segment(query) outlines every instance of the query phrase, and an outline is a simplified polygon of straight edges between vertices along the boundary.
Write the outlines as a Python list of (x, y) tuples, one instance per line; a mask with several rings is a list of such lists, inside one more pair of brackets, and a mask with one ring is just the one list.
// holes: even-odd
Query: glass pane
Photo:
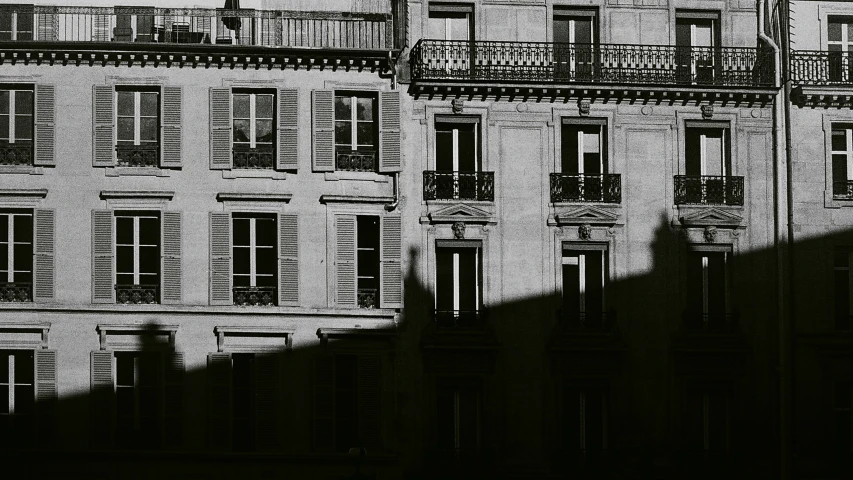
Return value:
[[(842, 48), (840, 44), (829, 44), (827, 48), (829, 52), (841, 52)], [(833, 56), (829, 58), (838, 59), (834, 61), (836, 61), (840, 62), (841, 60), (839, 57)]]
[(33, 413), (34, 407), (34, 386), (30, 384), (28, 385), (16, 385), (15, 390), (15, 408), (16, 414), (28, 415)]
[(141, 92), (140, 97), (140, 103), (141, 101), (140, 110), (140, 114), (143, 116), (152, 116), (156, 117), (158, 113), (159, 108), (158, 95), (156, 92)]
[(446, 21), (444, 17), (432, 16), (432, 14), (430, 15), (428, 27), (429, 31), (429, 38), (432, 38), (442, 40), (446, 39)]
[(157, 137), (158, 123), (156, 118), (140, 118), (140, 141), (156, 141)]
[[(847, 162), (847, 158), (846, 154), (833, 154), (832, 157), (833, 181), (839, 182), (843, 182), (848, 179)], [(835, 193), (841, 193), (840, 191)]]
[(599, 153), (600, 151), (599, 133), (598, 132), (588, 128), (584, 128), (583, 137), (583, 153)]
[(271, 119), (273, 118), (273, 95), (258, 95), (256, 98), (256, 118)]
[(158, 248), (154, 247), (140, 247), (139, 252), (140, 256), (139, 263), (139, 273), (149, 273), (156, 274), (159, 270), (160, 258)]
[(133, 244), (133, 218), (127, 217), (116, 217), (116, 243), (126, 245)]
[(257, 135), (256, 140), (258, 142), (265, 143), (269, 143), (273, 142), (273, 131), (272, 120), (257, 120), (256, 123), (256, 131)]
[(133, 357), (129, 355), (118, 355), (116, 358), (116, 383), (120, 386), (130, 386), (134, 385), (134, 364)]
[[(8, 401), (9, 395), (9, 385), (0, 385), (0, 414), (9, 414), (9, 405)], [(0, 419), (4, 419), (6, 417), (0, 417)]]
[(831, 138), (832, 146), (832, 151), (846, 151), (846, 129), (833, 129)]
[(33, 230), (32, 215), (14, 215), (14, 242), (24, 242), (31, 243), (33, 238)]
[(723, 130), (707, 130), (705, 140), (705, 168), (704, 175), (721, 175), (725, 174), (724, 165), (724, 159)]
[(117, 91), (117, 114), (120, 116), (134, 116), (134, 93), (129, 91)]
[(31, 352), (21, 352), (15, 354), (15, 384), (32, 384), (34, 380), (34, 354)]
[(277, 256), (276, 248), (261, 248), (256, 250), (256, 258), (257, 262), (256, 267), (258, 273), (265, 274), (272, 274), (276, 272)]
[(15, 95), (15, 113), (20, 114), (31, 115), (33, 112), (33, 91), (17, 91)]
[(138, 380), (140, 386), (150, 386), (156, 384), (157, 376), (157, 357), (149, 354), (144, 354), (140, 356), (139, 367), (139, 376)]
[(273, 274), (268, 276), (264, 275), (260, 275), (256, 277), (256, 286), (261, 287), (276, 287), (276, 277), (274, 271)]
[(828, 41), (841, 41), (842, 24), (837, 21), (830, 20), (828, 26)]
[(248, 94), (234, 94), (233, 97), (233, 117), (236, 119), (246, 119), (250, 118), (250, 103)]
[(250, 253), (248, 248), (234, 248), (233, 252), (234, 256), (233, 263), (233, 268), (234, 274), (250, 274)]
[[(9, 383), (9, 356), (7, 352), (2, 352), (0, 355), (0, 383), (5, 384)], [(2, 400), (6, 397), (0, 396), (0, 404), (2, 404)]]
[(133, 247), (129, 246), (116, 246), (116, 271), (119, 273), (132, 273), (134, 261), (133, 256)]
[(469, 21), (468, 16), (463, 14), (464, 15), (455, 16), (450, 19), (450, 36), (449, 40), (469, 40)]
[(256, 245), (261, 246), (276, 246), (277, 244), (276, 240), (277, 234), (276, 224), (275, 220), (271, 219), (258, 218), (256, 221)]
[(0, 114), (9, 114), (9, 104), (10, 90), (2, 90), (0, 93)]
[(233, 246), (249, 246), (249, 227), (250, 219), (244, 218), (235, 218), (232, 223), (233, 227)]
[(159, 218), (139, 218), (139, 229), (140, 245), (159, 245), (160, 239)]
[(120, 141), (134, 141), (134, 119), (131, 117), (119, 117), (117, 120), (117, 139)]
[(373, 106), (374, 102), (372, 98), (357, 98), (357, 120), (373, 121)]
[(16, 116), (15, 123), (15, 136), (17, 140), (32, 140), (32, 122), (33, 120), (31, 115), (20, 115)]
[(0, 115), (0, 140), (7, 140), (8, 142), (9, 136), (9, 117), (7, 116)]
[(235, 142), (248, 143), (250, 140), (250, 120), (233, 120), (233, 141)]
[(116, 285), (134, 285), (134, 280), (132, 273), (118, 273), (117, 271), (116, 278)]
[(358, 129), (357, 134), (357, 139), (358, 145), (366, 145), (370, 146), (374, 145), (374, 124), (366, 122), (359, 122), (357, 126)]
[(351, 120), (351, 97), (339, 97), (341, 96), (335, 98), (335, 120)]
[(32, 248), (32, 244), (16, 244), (15, 246), (13, 263), (15, 271), (32, 271), (32, 257), (33, 253)]
[(15, 273), (15, 277), (14, 275), (15, 282), (26, 283), (32, 283), (32, 272), (30, 267), (30, 271), (24, 272), (19, 271)]
[(335, 388), (339, 390), (347, 390), (355, 388), (356, 362), (356, 356), (352, 355), (337, 355), (335, 358)]
[(713, 46), (713, 23), (709, 21), (705, 22), (696, 22), (694, 33), (694, 41), (692, 45), (694, 47), (708, 47)]
[(338, 121), (335, 125), (335, 143), (339, 145), (343, 145), (350, 146), (352, 143), (351, 135), (352, 133), (352, 127), (350, 122), (344, 122)]
[(9, 215), (0, 215), (0, 243), (5, 242), (9, 240), (8, 235), (8, 221)]
[(849, 258), (850, 250), (843, 248), (839, 248), (834, 250), (834, 267), (849, 267)]
[(233, 277), (233, 283), (235, 287), (246, 287), (250, 286), (250, 279), (248, 274), (242, 275), (236, 275), (236, 273)]

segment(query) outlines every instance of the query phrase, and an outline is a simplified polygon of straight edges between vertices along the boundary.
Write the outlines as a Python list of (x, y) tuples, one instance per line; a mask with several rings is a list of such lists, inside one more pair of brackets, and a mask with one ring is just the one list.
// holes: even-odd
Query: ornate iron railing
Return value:
[(317, 11), (257, 10), (244, 9), (236, 10), (193, 8), (45, 6), (0, 5), (0, 13), (17, 12), (19, 28), (13, 38), (12, 32), (0, 32), (0, 41), (155, 43), (180, 44), (219, 44), (239, 46), (256, 46), (383, 50), (393, 48), (393, 31), (391, 14), (380, 11), (372, 13)]
[(247, 146), (236, 144), (233, 149), (233, 168), (238, 169), (273, 169), (275, 164), (274, 159), (275, 147), (270, 145), (259, 146), (255, 148), (251, 148)]
[(0, 284), (0, 302), (32, 302), (32, 283), (16, 282), (4, 282)]
[(484, 327), (485, 315), (485, 310), (434, 310), (433, 315), (436, 326), (440, 328), (469, 329), (478, 329)]
[(376, 159), (376, 151), (363, 151), (341, 150), (336, 153), (336, 170), (343, 171), (375, 172), (377, 170)]
[(432, 171), (424, 171), (424, 200), (465, 200), (494, 201), (494, 172)]
[(561, 309), (557, 311), (558, 321), (563, 328), (570, 330), (599, 331), (600, 332), (611, 331), (615, 318), (615, 313), (612, 312), (568, 311)]
[(853, 59), (850, 52), (808, 51), (792, 51), (790, 60), (791, 70), (791, 79), (794, 84), (805, 85), (838, 85), (853, 84)]
[(535, 42), (460, 41), (422, 39), (411, 49), (410, 60), (413, 80), (456, 80), (489, 82), (584, 83), (696, 85), (739, 87), (774, 86), (774, 52), (764, 49), (737, 47), (688, 47), (644, 45), (578, 44)]
[(158, 143), (150, 143), (152, 144), (129, 145), (118, 144), (116, 147), (117, 159), (117, 165), (127, 167), (155, 167), (159, 166), (159, 152), (160, 148)]
[(706, 313), (691, 311), (684, 312), (684, 320), (687, 330), (694, 333), (731, 333), (735, 331), (737, 325), (738, 315), (734, 313)]
[(0, 165), (33, 165), (33, 143), (30, 141), (19, 141), (14, 143), (10, 143), (5, 141), (0, 141)]
[(378, 307), (377, 289), (358, 289), (357, 294), (357, 304), (359, 308), (363, 308), (370, 309)]
[(550, 173), (551, 201), (555, 203), (562, 202), (584, 202), (621, 203), (621, 174), (580, 174)]
[(744, 199), (744, 178), (740, 176), (691, 176), (679, 175), (674, 177), (675, 191), (675, 203), (680, 205), (689, 204), (714, 205), (733, 205), (742, 206)]
[(159, 303), (159, 285), (151, 284), (137, 285), (139, 284), (115, 285), (116, 295), (116, 302), (120, 304), (155, 304)]
[(844, 181), (833, 181), (833, 198), (838, 199), (844, 199), (848, 200), (853, 199), (853, 180), (848, 180)]
[(243, 306), (273, 306), (276, 304), (277, 294), (276, 296), (277, 289), (274, 287), (250, 287), (236, 286), (232, 288), (234, 305)]

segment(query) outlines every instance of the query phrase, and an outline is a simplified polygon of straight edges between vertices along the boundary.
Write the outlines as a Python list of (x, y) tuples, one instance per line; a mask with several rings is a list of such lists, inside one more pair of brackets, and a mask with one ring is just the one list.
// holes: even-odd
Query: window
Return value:
[(718, 49), (720, 34), (719, 12), (685, 11), (676, 11), (676, 43), (677, 81), (687, 83), (712, 83), (715, 78), (715, 65), (722, 63), (716, 59), (721, 54)]
[(477, 241), (439, 241), (436, 250), (436, 278), (435, 319), (439, 327), (476, 327), (480, 324), (482, 289), (481, 243)]
[(162, 392), (160, 373), (162, 359), (159, 354), (150, 352), (115, 352), (116, 446), (123, 448), (158, 448), (161, 442), (160, 421), (161, 414), (160, 407)]
[(715, 331), (727, 331), (731, 326), (731, 320), (728, 310), (728, 291), (727, 264), (729, 260), (730, 252), (722, 251), (689, 251), (687, 258), (687, 307), (685, 320), (687, 328), (692, 330)]
[(617, 203), (621, 201), (621, 177), (609, 173), (607, 146), (607, 120), (564, 118), (561, 127), (560, 173), (552, 175), (552, 202), (596, 202)]
[(608, 262), (606, 250), (602, 249), (574, 249), (572, 245), (568, 244), (563, 246), (562, 269), (563, 313), (562, 317), (570, 326), (582, 328), (599, 328), (605, 326), (606, 316), (604, 308), (605, 302), (604, 292), (608, 274), (607, 266)]
[(27, 7), (23, 6), (17, 6), (13, 8), (7, 7), (0, 10), (0, 40), (15, 40), (19, 41), (26, 40), (33, 40), (33, 20), (34, 14), (31, 6)]
[(848, 82), (853, 80), (851, 73), (850, 51), (853, 51), (853, 18), (848, 17), (828, 16), (827, 33), (827, 49), (829, 52), (829, 80), (837, 82)]
[(429, 7), (429, 22), (428, 26), (430, 38), (439, 40), (454, 41), (466, 41), (471, 39), (471, 33), (473, 29), (473, 6), (466, 4), (451, 4), (431, 3)]
[(378, 308), (380, 298), (379, 283), (380, 278), (379, 273), (380, 262), (379, 247), (380, 232), (379, 223), (379, 217), (373, 216), (357, 216), (357, 282), (358, 306), (362, 308)]
[(14, 446), (28, 445), (33, 443), (35, 406), (35, 377), (34, 352), (30, 350), (0, 350), (0, 440), (0, 445), (13, 442)]
[(275, 93), (242, 91), (236, 90), (232, 95), (234, 168), (267, 168), (272, 169), (274, 165), (275, 141), (274, 115)]
[(554, 33), (556, 72), (557, 77), (569, 81), (590, 79), (598, 62), (595, 56), (594, 47), (598, 42), (597, 10), (576, 10), (555, 8), (553, 25)]
[(234, 305), (275, 305), (277, 301), (278, 230), (275, 215), (251, 214), (236, 214), (232, 214), (233, 241), (233, 275)]
[(743, 177), (734, 177), (730, 150), (731, 146), (729, 126), (727, 122), (689, 121), (685, 127), (684, 175), (676, 176), (676, 192), (675, 199), (677, 204), (706, 204), (743, 205)]
[(116, 289), (117, 303), (159, 303), (160, 277), (160, 216), (158, 212), (145, 212), (128, 211), (115, 213)]
[(853, 417), (850, 412), (853, 412), (853, 382), (846, 381), (835, 383), (834, 408), (834, 432), (835, 436), (833, 444), (835, 446), (837, 455), (843, 458), (849, 456), (853, 451)]
[(729, 153), (729, 132), (727, 128), (710, 127), (710, 128), (688, 126), (685, 131), (686, 136), (685, 145), (685, 173), (689, 176), (726, 176), (731, 175), (731, 159)]
[(837, 124), (833, 124), (831, 136), (832, 186), (833, 197), (837, 199), (853, 199), (853, 125)]
[(34, 229), (32, 211), (22, 210), (0, 210), (0, 295), (0, 301), (33, 301), (33, 233)]
[(690, 388), (686, 393), (686, 401), (684, 413), (685, 447), (692, 452), (697, 453), (702, 452), (708, 454), (723, 454), (729, 450), (730, 440), (730, 393), (727, 388), (721, 387), (719, 388)]
[(846, 247), (837, 247), (834, 252), (834, 286), (835, 330), (841, 332), (846, 332), (851, 330), (851, 316), (853, 316), (853, 312), (851, 312), (851, 289), (850, 275), (851, 273), (850, 264), (851, 254), (853, 254), (853, 249)]
[(475, 172), (479, 170), (478, 139), (478, 125), (476, 121), (461, 123), (436, 122), (436, 170), (442, 172)]
[(482, 428), (482, 383), (480, 379), (460, 377), (440, 380), (437, 386), (436, 399), (436, 428), (438, 448), (441, 452), (464, 455), (474, 453), (483, 447)]
[(159, 165), (159, 117), (160, 97), (159, 90), (149, 90), (117, 89), (117, 165), (122, 166), (144, 166), (155, 167)]
[(33, 158), (34, 93), (32, 89), (5, 88), (0, 90), (0, 165), (33, 165)]
[(335, 136), (336, 170), (355, 171), (376, 171), (377, 147), (378, 143), (377, 106), (376, 96), (356, 93), (336, 92), (335, 99)]
[(562, 403), (562, 423), (561, 427), (563, 446), (569, 454), (578, 453), (583, 456), (593, 455), (607, 449), (608, 409), (608, 389), (601, 386), (582, 386), (567, 384), (563, 390)]
[(494, 181), (493, 172), (481, 172), (479, 119), (471, 117), (438, 118), (435, 125), (435, 171), (425, 171), (424, 188), (425, 200), (442, 199), (494, 201)]
[(232, 383), (233, 387), (232, 396), (233, 413), (232, 420), (233, 450), (255, 450), (255, 439), (256, 407), (255, 403), (256, 387), (255, 382), (256, 368), (254, 354), (250, 353), (234, 353), (232, 357)]
[(334, 229), (336, 233), (336, 246), (333, 260), (335, 268), (334, 302), (337, 306), (347, 308), (399, 308), (402, 288), (402, 274), (400, 270), (401, 246), (401, 220), (399, 216), (359, 215), (342, 215), (334, 215)]

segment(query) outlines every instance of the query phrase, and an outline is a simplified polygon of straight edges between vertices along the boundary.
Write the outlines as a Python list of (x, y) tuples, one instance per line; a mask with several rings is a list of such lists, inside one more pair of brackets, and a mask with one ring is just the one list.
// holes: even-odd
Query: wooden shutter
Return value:
[(319, 172), (334, 171), (335, 167), (334, 138), (334, 92), (330, 90), (312, 90), (312, 136), (313, 140), (312, 167), (314, 171)]
[(335, 217), (336, 223), (336, 256), (335, 260), (336, 272), (336, 305), (344, 307), (356, 307), (356, 215), (339, 215)]
[(35, 350), (34, 358), (35, 362), (35, 381), (36, 417), (37, 437), (40, 445), (44, 446), (52, 442), (56, 416), (57, 394), (57, 354), (55, 350)]
[(210, 169), (230, 169), (232, 165), (232, 114), (231, 89), (212, 87), (210, 93)]
[(256, 443), (258, 450), (275, 450), (279, 445), (278, 433), (280, 429), (278, 413), (281, 407), (279, 393), (281, 380), (280, 375), (280, 357), (276, 354), (257, 354), (255, 358), (255, 387)]
[(313, 410), (313, 445), (315, 450), (330, 451), (335, 448), (334, 419), (334, 355), (322, 355), (314, 359), (313, 384), (313, 400), (312, 404)]
[(384, 173), (401, 172), (401, 139), (400, 96), (398, 91), (391, 92), (381, 92), (379, 99), (380, 108), (379, 131), (379, 172)]
[(91, 373), (90, 414), (90, 432), (92, 448), (108, 448), (113, 446), (114, 436), (114, 392), (113, 353), (109, 351), (99, 351), (91, 351)]
[(231, 355), (227, 353), (210, 353), (207, 360), (208, 392), (208, 443), (211, 448), (220, 449), (231, 449), (231, 403), (232, 399), (231, 368)]
[(233, 305), (232, 294), (232, 265), (231, 254), (232, 250), (231, 233), (231, 213), (211, 212), (210, 218), (210, 305)]
[(113, 212), (109, 210), (92, 210), (92, 217), (92, 303), (115, 303), (114, 277), (113, 228)]
[(287, 304), (298, 305), (299, 301), (299, 273), (298, 250), (299, 243), (298, 234), (298, 216), (294, 214), (278, 214), (279, 236), (279, 305)]
[(401, 232), (401, 217), (397, 216), (382, 217), (381, 229), (381, 289), (380, 300), (382, 308), (402, 308), (402, 281), (401, 258), (402, 241)]
[(298, 166), (298, 145), (299, 89), (279, 89), (279, 104), (278, 127), (279, 141), (278, 152), (277, 169), (282, 170), (297, 170)]
[(113, 85), (93, 85), (93, 165), (97, 167), (108, 167), (115, 165), (114, 90)]
[(170, 352), (165, 355), (163, 383), (164, 406), (163, 425), (163, 444), (169, 447), (178, 448), (183, 447), (184, 403), (184, 380), (185, 370), (184, 353)]
[(34, 282), (33, 297), (36, 302), (53, 300), (55, 296), (55, 211), (51, 209), (35, 209), (34, 214), (34, 221), (35, 240), (33, 264), (34, 274)]
[(160, 166), (166, 168), (180, 168), (182, 165), (182, 88), (179, 86), (162, 86), (161, 103), (161, 110), (162, 114), (161, 127), (161, 157)]
[(41, 166), (55, 166), (55, 112), (56, 108), (55, 101), (55, 87), (52, 85), (38, 84), (35, 87), (35, 109), (34, 136), (35, 142), (34, 165)]
[(162, 304), (177, 304), (181, 303), (182, 293), (181, 244), (182, 230), (181, 212), (163, 212), (163, 218), (161, 258), (161, 283), (162, 287), (161, 300)]
[(358, 432), (365, 448), (382, 449), (381, 417), (382, 389), (381, 372), (382, 364), (380, 355), (359, 355), (357, 368), (358, 380)]

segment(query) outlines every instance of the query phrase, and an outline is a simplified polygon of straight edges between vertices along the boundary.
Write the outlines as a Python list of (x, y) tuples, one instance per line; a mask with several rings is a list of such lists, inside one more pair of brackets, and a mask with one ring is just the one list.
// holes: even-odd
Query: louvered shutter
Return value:
[(165, 86), (162, 88), (161, 103), (162, 120), (161, 123), (161, 157), (160, 166), (166, 168), (178, 168), (182, 166), (182, 88), (179, 86)]
[(277, 169), (282, 170), (297, 170), (298, 166), (298, 143), (299, 93), (298, 89), (279, 89), (279, 113), (278, 117), (279, 139)]
[(299, 289), (298, 234), (298, 216), (294, 214), (278, 214), (279, 236), (279, 305), (299, 305)]
[(381, 224), (382, 229), (381, 238), (381, 289), (380, 300), (382, 308), (401, 308), (402, 304), (401, 244), (402, 240), (401, 231), (401, 217), (397, 216), (382, 217)]
[(232, 400), (231, 357), (230, 353), (210, 353), (207, 360), (208, 392), (208, 443), (211, 448), (227, 450), (231, 448), (231, 404)]
[(275, 354), (257, 354), (255, 358), (255, 385), (256, 443), (258, 450), (276, 450), (279, 445), (278, 433), (280, 429), (278, 413), (280, 409), (280, 398), (279, 393), (281, 380), (280, 375), (280, 357)]
[(182, 283), (181, 252), (182, 222), (181, 212), (163, 212), (163, 218), (161, 260), (162, 289), (161, 300), (162, 304), (180, 304), (182, 296)]
[(35, 302), (40, 302), (53, 300), (55, 296), (55, 211), (51, 209), (37, 209), (34, 213), (34, 221), (35, 239), (33, 264), (34, 274), (34, 282), (33, 297)]
[(97, 167), (108, 167), (115, 165), (114, 90), (113, 85), (93, 85), (93, 165)]
[(57, 394), (57, 354), (55, 350), (36, 350), (34, 355), (35, 363), (35, 381), (36, 417), (37, 437), (40, 445), (46, 445), (52, 443), (56, 416)]
[(381, 415), (382, 391), (382, 371), (381, 355), (366, 355), (359, 355), (357, 368), (358, 374), (358, 430), (361, 441), (366, 449), (382, 449)]
[(334, 355), (322, 355), (314, 359), (313, 384), (313, 400), (312, 404), (313, 410), (313, 445), (315, 450), (322, 451), (331, 451), (335, 448), (334, 401)]
[(232, 294), (232, 265), (231, 254), (232, 250), (231, 235), (231, 213), (211, 212), (210, 217), (210, 305), (233, 305)]
[(313, 140), (312, 165), (313, 170), (317, 172), (334, 171), (335, 167), (334, 140), (334, 92), (330, 90), (312, 90), (312, 136)]
[(114, 395), (113, 353), (109, 351), (99, 351), (91, 351), (91, 373), (90, 414), (90, 435), (92, 447), (97, 448), (109, 448), (113, 446), (114, 436), (114, 410), (115, 406)]
[(113, 212), (109, 210), (92, 210), (92, 217), (92, 303), (115, 303), (114, 276), (113, 229)]
[(224, 88), (212, 87), (210, 91), (210, 169), (230, 169), (232, 165), (232, 113), (231, 88)]
[(183, 444), (184, 406), (184, 380), (185, 370), (184, 353), (170, 352), (165, 355), (164, 369), (163, 396), (164, 394), (163, 437), (164, 445), (174, 448), (180, 448)]
[(381, 92), (379, 100), (380, 107), (379, 136), (380, 147), (379, 150), (379, 172), (384, 173), (401, 172), (401, 127), (400, 96), (398, 91), (391, 92)]
[(35, 144), (34, 165), (41, 166), (56, 166), (55, 153), (55, 87), (52, 85), (38, 84), (35, 87), (35, 120), (34, 124)]
[(356, 307), (356, 217), (352, 215), (338, 215), (335, 217), (336, 223), (336, 256), (335, 260), (336, 272), (336, 305), (342, 307)]

